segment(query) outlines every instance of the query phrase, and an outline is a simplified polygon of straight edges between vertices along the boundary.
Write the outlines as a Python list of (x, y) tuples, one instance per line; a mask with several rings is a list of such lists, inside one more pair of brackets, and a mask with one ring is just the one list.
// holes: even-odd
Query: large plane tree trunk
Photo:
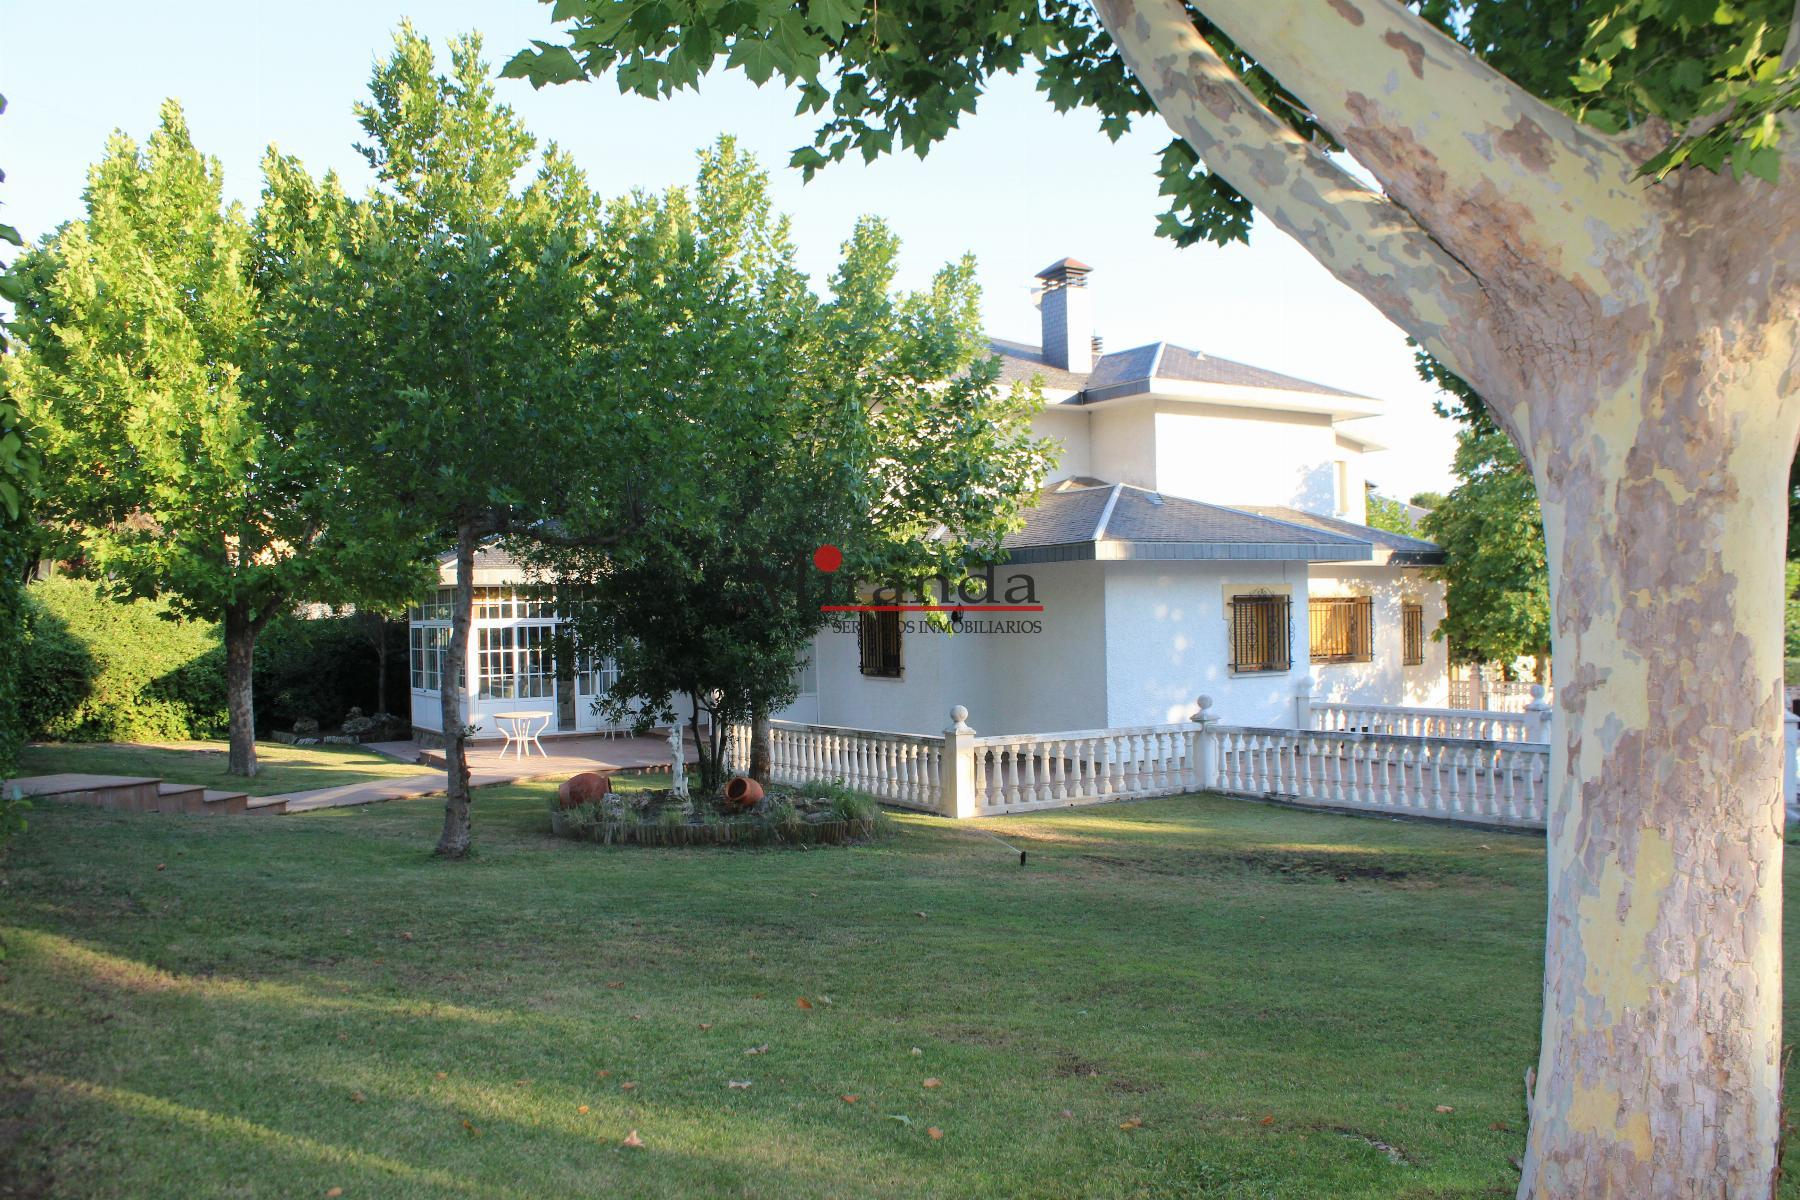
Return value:
[(1539, 420), (1534, 445), (1552, 575), (1557, 698), (1549, 824), (1549, 909), (1541, 1054), (1533, 1100), (1521, 1197), (1617, 1196), (1637, 1199), (1768, 1196), (1776, 1163), (1780, 1116), (1784, 533), (1793, 429), (1771, 401), (1772, 374), (1785, 366), (1764, 356), (1762, 339), (1668, 329), (1639, 390), (1597, 407), (1580, 426)]
[(247, 778), (257, 775), (258, 765), (255, 735), (253, 673), (255, 643), (258, 625), (247, 603), (239, 602), (226, 608), (224, 626), (229, 742), (227, 772), (232, 775)]
[(473, 564), (479, 536), (466, 521), (458, 526), (455, 563), (456, 567), (451, 634), (440, 682), (440, 711), (447, 774), (444, 824), (435, 852), (442, 857), (459, 858), (465, 856), (472, 846), (472, 801), (467, 754), (466, 717), (464, 710), (467, 652), (472, 622)]
[[(1396, 1), (1391, 0), (1096, 0), (1096, 9), (1132, 71), (1176, 133), (1266, 217), (1474, 387), (1521, 448), (1543, 499), (1551, 578), (1556, 694), (1543, 1033), (1520, 1196), (1529, 1199), (1767, 1197), (1774, 1183), (1780, 1106), (1781, 588), (1787, 473), (1800, 425), (1800, 137), (1789, 119), (1779, 183), (1689, 169), (1656, 184), (1638, 173), (1669, 132), (1651, 121), (1615, 137), (1578, 124), (1489, 69)], [(1195, 27), (1195, 9), (1307, 104), (1314, 117), (1380, 184), (1372, 189), (1270, 111)], [(1800, 60), (1800, 26), (1785, 55)]]

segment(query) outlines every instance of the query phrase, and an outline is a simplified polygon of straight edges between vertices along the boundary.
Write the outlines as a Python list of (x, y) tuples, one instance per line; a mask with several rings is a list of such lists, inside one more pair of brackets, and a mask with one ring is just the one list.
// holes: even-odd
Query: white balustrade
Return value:
[(1535, 741), (1532, 714), (1462, 709), (1419, 708), (1403, 706), (1315, 702), (1311, 706), (1313, 728), (1320, 731), (1498, 741)]
[(1138, 799), (1199, 790), (1199, 726), (1182, 724), (976, 737), (972, 739), (974, 812), (979, 815), (1028, 811), (1118, 799)]
[[(1548, 790), (1548, 706), (1541, 703), (1528, 714), (1311, 703), (1314, 730), (1220, 725), (1206, 696), (1189, 724), (979, 736), (959, 706), (941, 737), (771, 721), (772, 779), (787, 784), (835, 780), (888, 803), (954, 817), (970, 817), (1208, 790), (1303, 804), (1528, 828), (1544, 827)], [(740, 724), (729, 729), (731, 761), (741, 770), (749, 761), (749, 726)]]
[(1434, 738), (1322, 730), (1307, 731), (1221, 726), (1217, 728), (1220, 792), (1350, 809), (1409, 814), (1510, 826), (1543, 828), (1548, 792), (1548, 746), (1529, 742)]
[[(777, 721), (770, 721), (771, 780), (788, 785), (832, 781), (869, 794), (886, 803), (933, 812), (939, 811), (943, 738)], [(730, 728), (730, 761), (740, 770), (749, 764), (750, 726), (738, 723)]]

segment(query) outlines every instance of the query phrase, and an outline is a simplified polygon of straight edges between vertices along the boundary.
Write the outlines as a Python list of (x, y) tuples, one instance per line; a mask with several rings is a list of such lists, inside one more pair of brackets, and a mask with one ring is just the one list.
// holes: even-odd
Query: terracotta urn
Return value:
[(584, 803), (596, 802), (612, 791), (609, 775), (595, 772), (585, 772), (573, 776), (559, 785), (558, 794), (559, 808), (566, 809), (576, 807)]
[(729, 781), (725, 790), (725, 801), (727, 806), (740, 810), (747, 810), (755, 806), (764, 796), (764, 790), (760, 783), (746, 776), (738, 776)]

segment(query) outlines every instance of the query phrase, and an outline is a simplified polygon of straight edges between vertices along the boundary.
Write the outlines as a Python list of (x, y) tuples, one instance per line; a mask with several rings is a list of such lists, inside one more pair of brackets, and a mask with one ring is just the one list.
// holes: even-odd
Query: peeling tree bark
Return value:
[(442, 857), (461, 858), (469, 852), (472, 842), (472, 800), (467, 755), (466, 721), (462, 703), (466, 688), (466, 654), (472, 622), (474, 555), (480, 539), (478, 534), (466, 521), (458, 526), (456, 552), (456, 580), (453, 592), (452, 630), (440, 685), (440, 722), (443, 732), (447, 780), (444, 824), (435, 852)]
[(1520, 1197), (1766, 1197), (1773, 1187), (1780, 1114), (1782, 595), (1787, 478), (1800, 429), (1800, 131), (1789, 119), (1782, 182), (1772, 185), (1689, 172), (1657, 186), (1633, 176), (1655, 138), (1610, 138), (1577, 126), (1472, 59), (1391, 0), (1193, 0), (1195, 6), (1274, 73), (1379, 180), (1384, 194), (1321, 187), (1320, 155), (1273, 121), (1198, 35), (1182, 0), (1096, 0), (1097, 11), (1160, 112), (1206, 161), (1335, 274), (1462, 375), (1488, 403), (1531, 465), (1545, 511), (1559, 692), (1548, 837), (1550, 876), (1543, 1032)]
[(1544, 456), (1546, 534), (1551, 551), (1559, 687), (1549, 831), (1550, 885), (1542, 1043), (1521, 1197), (1612, 1196), (1642, 1198), (1767, 1196), (1773, 1179), (1780, 1113), (1782, 631), (1782, 500), (1792, 444), (1743, 419), (1745, 408), (1678, 383), (1648, 401), (1675, 419), (1645, 421), (1616, 441), (1597, 429)]

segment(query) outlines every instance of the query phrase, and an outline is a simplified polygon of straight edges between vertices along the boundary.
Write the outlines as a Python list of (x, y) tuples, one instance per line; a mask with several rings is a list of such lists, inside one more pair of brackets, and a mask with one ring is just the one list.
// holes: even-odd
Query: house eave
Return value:
[(1099, 542), (1089, 541), (1014, 548), (1008, 552), (1007, 563), (1024, 564), (1078, 561), (1290, 561), (1315, 562), (1366, 562), (1372, 559), (1372, 548), (1366, 544), (1317, 543), (1187, 542), (1106, 539)]
[(1308, 392), (1296, 390), (1210, 383), (1152, 377), (1085, 389), (1075, 401), (1087, 407), (1135, 399), (1155, 399), (1218, 404), (1222, 406), (1329, 415), (1337, 419), (1351, 419), (1379, 415), (1385, 410), (1382, 401), (1366, 397)]

